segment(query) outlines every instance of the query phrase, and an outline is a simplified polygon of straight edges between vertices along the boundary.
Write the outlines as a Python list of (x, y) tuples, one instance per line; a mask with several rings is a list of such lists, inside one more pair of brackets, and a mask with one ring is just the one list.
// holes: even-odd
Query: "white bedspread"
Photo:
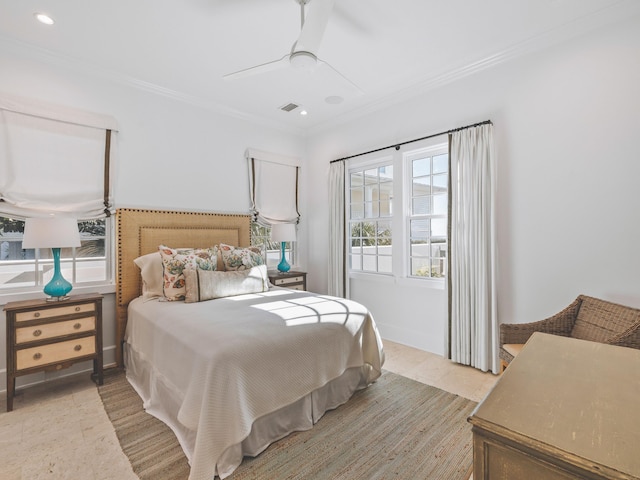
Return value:
[[(216, 473), (222, 478), (229, 475), (235, 467), (221, 466), (219, 462), (226, 450), (247, 438), (255, 421), (297, 401), (326, 385), (354, 367), (360, 367), (359, 385), (367, 385), (379, 378), (384, 358), (382, 344), (373, 319), (365, 307), (355, 302), (339, 298), (275, 288), (266, 293), (238, 296), (198, 303), (168, 302), (135, 300), (130, 304), (126, 337), (127, 347), (154, 379), (162, 384), (165, 391), (160, 394), (157, 388), (144, 388), (132, 382), (138, 391), (148, 390), (143, 397), (145, 408), (153, 410), (154, 403), (163, 401), (162, 396), (170, 395), (177, 408), (176, 417), (185, 433), (178, 437), (191, 465), (190, 480), (212, 479)], [(138, 369), (143, 367), (127, 364), (127, 368)]]

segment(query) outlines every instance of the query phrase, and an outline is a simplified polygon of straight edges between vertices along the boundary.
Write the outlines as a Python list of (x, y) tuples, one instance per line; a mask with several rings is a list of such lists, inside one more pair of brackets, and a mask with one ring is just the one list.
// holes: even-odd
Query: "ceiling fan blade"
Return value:
[(289, 67), (289, 54), (288, 54), (277, 60), (270, 62), (245, 69), (228, 74), (224, 75), (223, 78), (229, 80), (234, 80), (251, 76), (264, 73), (282, 68)]
[(316, 55), (323, 37), (335, 0), (311, 0), (307, 6), (307, 11), (300, 35), (294, 47), (293, 52), (304, 51), (309, 52)]

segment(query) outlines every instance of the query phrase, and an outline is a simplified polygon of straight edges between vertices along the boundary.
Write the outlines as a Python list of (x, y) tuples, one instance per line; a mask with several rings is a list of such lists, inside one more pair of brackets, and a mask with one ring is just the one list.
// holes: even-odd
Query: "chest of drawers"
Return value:
[(508, 367), (490, 393), (476, 408), (468, 421), (472, 424), (474, 448), (474, 480), (506, 479), (511, 480), (640, 480), (640, 456), (637, 449), (640, 444), (640, 415), (636, 407), (640, 394), (640, 350), (536, 332), (529, 340), (522, 351)]
[(75, 295), (66, 301), (50, 302), (43, 300), (32, 300), (8, 303), (5, 307), (7, 334), (7, 411), (12, 411), (16, 377), (37, 372), (60, 370), (80, 361), (93, 360), (93, 379), (100, 385), (103, 381), (102, 328), (102, 295), (96, 294)]

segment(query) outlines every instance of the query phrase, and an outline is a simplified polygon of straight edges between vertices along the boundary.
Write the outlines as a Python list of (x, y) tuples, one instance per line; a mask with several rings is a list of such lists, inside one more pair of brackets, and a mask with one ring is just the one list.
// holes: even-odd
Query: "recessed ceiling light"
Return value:
[(300, 111), (300, 115), (305, 116), (309, 113), (305, 110), (301, 110), (303, 111)]
[(34, 15), (38, 21), (44, 24), (49, 25), (53, 25), (55, 22), (51, 17), (43, 13), (35, 13)]
[(325, 98), (325, 102), (328, 104), (332, 104), (334, 105), (342, 103), (344, 100), (344, 98), (340, 96), (329, 96)]

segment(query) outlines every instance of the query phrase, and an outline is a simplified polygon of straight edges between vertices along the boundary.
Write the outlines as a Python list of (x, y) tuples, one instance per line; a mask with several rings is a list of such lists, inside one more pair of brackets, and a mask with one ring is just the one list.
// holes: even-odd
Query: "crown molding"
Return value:
[(152, 94), (207, 110), (215, 113), (298, 136), (305, 136), (305, 131), (301, 129), (225, 106), (206, 98), (200, 97), (175, 90), (90, 63), (40, 47), (0, 34), (0, 49), (29, 58), (37, 62), (59, 67), (80, 74), (88, 75), (103, 81), (105, 80)]

